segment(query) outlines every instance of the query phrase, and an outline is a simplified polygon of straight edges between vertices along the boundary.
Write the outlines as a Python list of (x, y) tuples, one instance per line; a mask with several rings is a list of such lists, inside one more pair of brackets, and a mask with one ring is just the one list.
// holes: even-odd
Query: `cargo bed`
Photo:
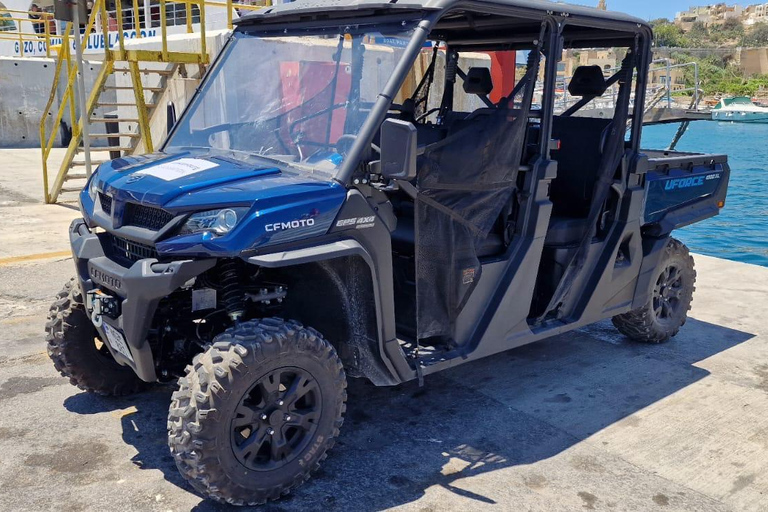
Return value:
[(645, 234), (656, 236), (666, 235), (674, 230), (716, 215), (725, 204), (730, 172), (726, 155), (691, 153), (674, 151), (644, 150), (643, 152), (648, 158), (648, 169), (645, 175), (645, 199), (643, 227)]

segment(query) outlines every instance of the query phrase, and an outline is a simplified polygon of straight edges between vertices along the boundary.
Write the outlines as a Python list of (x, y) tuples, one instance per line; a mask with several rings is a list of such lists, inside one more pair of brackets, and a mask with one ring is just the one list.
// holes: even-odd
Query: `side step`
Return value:
[(142, 136), (138, 133), (95, 133), (90, 135), (91, 138), (99, 139), (108, 138), (124, 137), (133, 138), (139, 138)]
[(116, 146), (112, 147), (91, 147), (90, 150), (92, 152), (98, 152), (125, 151), (131, 151), (134, 149), (131, 147), (119, 147)]
[[(119, 86), (105, 85), (104, 88), (106, 90), (132, 90), (135, 88), (132, 86)], [(146, 92), (160, 92), (164, 89), (160, 87), (150, 87), (144, 86), (143, 89)]]
[(139, 118), (106, 118), (92, 117), (89, 122), (92, 123), (135, 123), (139, 122)]
[[(173, 69), (169, 70), (161, 69), (139, 69), (139, 72), (145, 74), (153, 74), (164, 75), (168, 76), (172, 75), (174, 71)], [(113, 68), (113, 72), (121, 72), (128, 73), (131, 71), (127, 68)]]
[(82, 185), (81, 187), (62, 187), (60, 190), (61, 193), (72, 192), (78, 192), (78, 193), (83, 190), (83, 189)]
[[(97, 106), (108, 107), (118, 107), (122, 106), (129, 107), (136, 107), (136, 103), (123, 103), (119, 102), (115, 103), (109, 102), (97, 102)], [(151, 109), (157, 105), (153, 103), (145, 103), (146, 109)]]

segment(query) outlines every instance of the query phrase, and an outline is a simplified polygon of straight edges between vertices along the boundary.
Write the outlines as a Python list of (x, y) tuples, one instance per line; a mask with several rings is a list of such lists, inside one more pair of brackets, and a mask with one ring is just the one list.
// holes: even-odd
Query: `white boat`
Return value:
[(712, 112), (712, 119), (716, 121), (738, 122), (749, 123), (768, 123), (768, 107), (764, 107), (756, 104), (748, 97), (735, 97), (731, 98), (722, 98)]

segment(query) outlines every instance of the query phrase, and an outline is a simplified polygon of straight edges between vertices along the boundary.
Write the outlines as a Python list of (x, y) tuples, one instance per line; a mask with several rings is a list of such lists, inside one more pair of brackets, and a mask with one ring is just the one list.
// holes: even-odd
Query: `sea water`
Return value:
[[(749, 124), (699, 121), (691, 123), (686, 133), (677, 146), (677, 151), (722, 154), (727, 154), (731, 170), (730, 184), (725, 207), (718, 216), (676, 231), (674, 235), (688, 245), (694, 252), (768, 267), (768, 124)], [(667, 149), (674, 136), (679, 124), (646, 126), (643, 131), (642, 147), (650, 149)]]

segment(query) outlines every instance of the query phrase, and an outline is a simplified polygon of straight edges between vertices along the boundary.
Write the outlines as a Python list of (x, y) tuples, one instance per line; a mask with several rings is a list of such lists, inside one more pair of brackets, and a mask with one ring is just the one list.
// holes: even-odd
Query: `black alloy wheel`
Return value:
[(317, 382), (310, 373), (300, 368), (292, 367), (283, 367), (272, 371), (257, 380), (240, 401), (232, 421), (231, 438), (232, 449), (238, 460), (247, 468), (256, 471), (267, 471), (277, 469), (294, 460), (301, 454), (312, 439), (318, 427), (317, 421), (322, 409), (322, 397)]
[(657, 279), (648, 284), (649, 299), (645, 305), (629, 312), (613, 317), (613, 323), (620, 332), (636, 342), (656, 344), (667, 342), (676, 335), (687, 320), (687, 316), (691, 306), (695, 289), (696, 275), (693, 258), (684, 243), (670, 237), (657, 265)]
[(195, 489), (214, 500), (235, 505), (255, 505), (278, 499), (306, 481), (326, 457), (339, 434), (346, 406), (346, 374), (334, 347), (315, 330), (290, 320), (269, 318), (242, 322), (219, 335), (205, 352), (198, 354), (179, 381), (179, 388), (173, 395), (168, 418), (168, 443), (180, 473)]
[(653, 310), (656, 317), (660, 322), (665, 322), (674, 321), (678, 316), (681, 305), (681, 299), (685, 290), (683, 284), (683, 275), (680, 269), (672, 263), (664, 269), (660, 275), (654, 288), (653, 303)]

